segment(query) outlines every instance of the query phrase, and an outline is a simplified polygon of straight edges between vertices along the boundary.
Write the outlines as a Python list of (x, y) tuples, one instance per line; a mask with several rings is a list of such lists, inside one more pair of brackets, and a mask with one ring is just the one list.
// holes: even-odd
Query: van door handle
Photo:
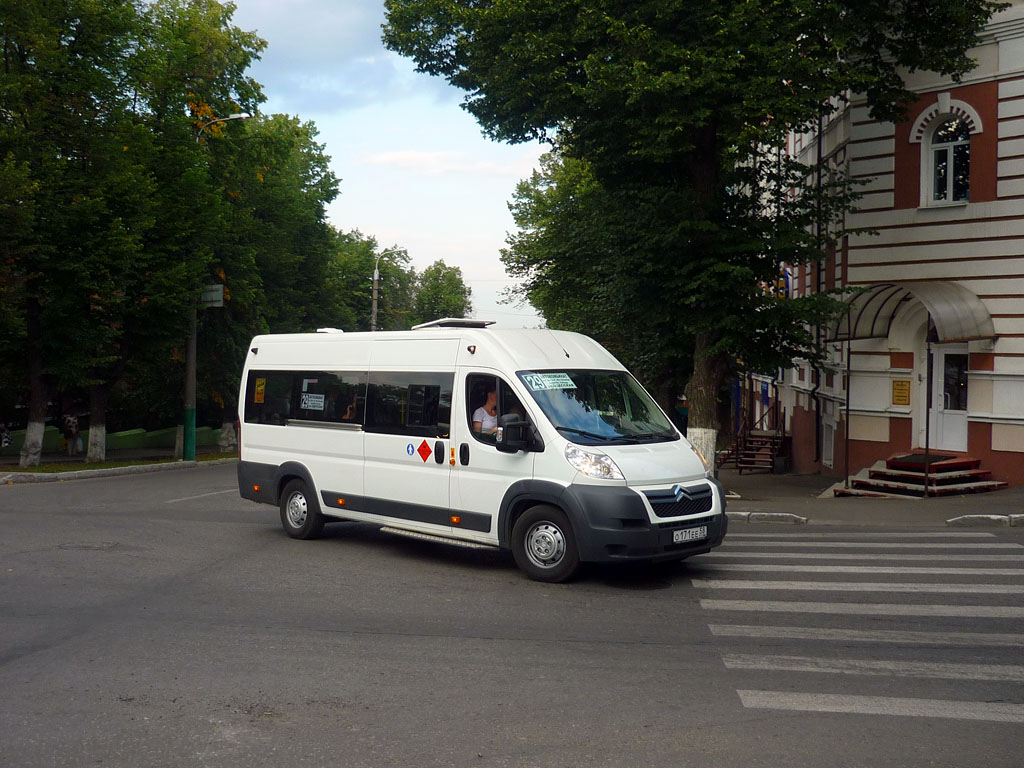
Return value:
[(466, 442), (460, 445), (460, 463), (464, 466), (469, 464), (469, 460), (470, 456), (469, 451), (469, 446)]
[(434, 456), (436, 464), (443, 464), (445, 459), (445, 447), (443, 441), (439, 440), (435, 442), (434, 449)]

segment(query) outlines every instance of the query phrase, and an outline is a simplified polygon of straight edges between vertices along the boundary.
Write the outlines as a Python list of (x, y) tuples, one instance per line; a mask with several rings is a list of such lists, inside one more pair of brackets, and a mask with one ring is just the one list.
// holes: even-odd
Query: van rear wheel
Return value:
[(315, 498), (309, 496), (305, 482), (299, 479), (295, 479), (286, 484), (281, 496), (280, 507), (281, 520), (284, 530), (290, 537), (298, 539), (313, 539), (318, 537), (322, 531), (325, 522)]
[(568, 517), (559, 509), (549, 506), (536, 506), (527, 510), (515, 523), (512, 534), (512, 549), (514, 558), (519, 568), (531, 579), (546, 582), (560, 582), (570, 579), (578, 570), (580, 563), (574, 531)]

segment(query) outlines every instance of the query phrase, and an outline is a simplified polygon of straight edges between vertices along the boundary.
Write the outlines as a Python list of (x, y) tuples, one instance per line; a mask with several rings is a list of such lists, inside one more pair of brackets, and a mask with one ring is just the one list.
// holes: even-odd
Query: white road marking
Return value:
[(714, 636), (787, 639), (898, 644), (955, 645), (978, 646), (1024, 646), (1024, 634), (1003, 633), (949, 632), (931, 632), (888, 630), (862, 630), (787, 626), (733, 625), (713, 624), (708, 626)]
[(712, 566), (713, 572), (790, 572), (813, 573), (846, 573), (908, 575), (915, 574), (946, 575), (1024, 576), (1024, 568), (967, 568), (894, 566), (890, 567), (874, 566), (789, 565), (766, 564), (720, 563)]
[(771, 656), (747, 654), (723, 654), (723, 661), (728, 669), (740, 669), (899, 677), (914, 677), (960, 680), (1015, 682), (1024, 682), (1024, 666), (1014, 665), (962, 664), (850, 659), (839, 659), (799, 656)]
[[(1024, 549), (1024, 545), (1006, 542), (979, 543), (975, 542), (863, 542), (837, 541), (786, 541), (762, 541), (738, 542), (742, 545), (753, 547), (781, 547), (804, 548), (895, 549), (932, 549), (936, 550), (995, 549)], [(728, 545), (723, 550), (732, 553), (741, 552)]]
[(217, 495), (229, 493), (237, 493), (238, 491), (236, 487), (231, 489), (207, 493), (191, 496), (168, 500), (163, 503), (172, 503), (202, 498)]
[[(729, 551), (718, 551), (697, 556), (691, 562), (700, 563), (708, 559), (720, 560), (779, 559), (824, 560), (837, 561), (841, 560), (922, 561), (934, 561), (946, 555), (897, 553), (883, 554), (859, 553), (829, 553), (783, 552)], [(1024, 554), (956, 554), (956, 562), (994, 561), (1005, 562), (1024, 562)]]
[(898, 698), (770, 691), (738, 690), (738, 694), (744, 707), (749, 708), (812, 712), (826, 712), (896, 716), (943, 718), (948, 719), (1018, 723), (1024, 723), (1024, 705), (1019, 704), (906, 698)]
[(870, 582), (823, 582), (801, 581), (767, 581), (730, 579), (693, 579), (692, 583), (695, 588), (710, 589), (733, 589), (799, 591), (874, 592), (957, 594), (1024, 594), (1024, 585), (1002, 584), (958, 584), (898, 582), (894, 583)]
[(767, 601), (722, 600), (701, 599), (700, 604), (703, 609), (711, 610), (804, 613), (856, 615), (880, 615), (900, 617), (911, 616), (989, 618), (1024, 618), (1024, 606), (975, 606), (892, 604)]
[(776, 539), (780, 540), (797, 539), (854, 539), (887, 538), (915, 539), (920, 538), (994, 538), (996, 534), (988, 532), (975, 532), (952, 531), (948, 532), (922, 532), (918, 533), (896, 532), (861, 532), (843, 533), (821, 532), (784, 534), (774, 533), (746, 533), (728, 534), (728, 541), (751, 539)]

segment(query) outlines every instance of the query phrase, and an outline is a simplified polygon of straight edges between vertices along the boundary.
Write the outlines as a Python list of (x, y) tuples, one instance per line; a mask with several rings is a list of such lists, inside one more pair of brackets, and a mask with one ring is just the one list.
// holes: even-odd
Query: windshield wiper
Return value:
[(556, 426), (555, 428), (560, 431), (564, 431), (586, 437), (607, 441), (620, 438), (618, 436), (612, 437), (573, 428), (562, 426)]
[(661, 432), (643, 433), (625, 436), (641, 442), (654, 441), (666, 441), (675, 439), (675, 434), (672, 432), (665, 431)]

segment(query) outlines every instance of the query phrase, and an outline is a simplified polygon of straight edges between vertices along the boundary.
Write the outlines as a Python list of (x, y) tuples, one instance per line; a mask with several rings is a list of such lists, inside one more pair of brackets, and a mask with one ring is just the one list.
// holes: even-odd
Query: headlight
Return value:
[(606, 455), (585, 450), (574, 444), (570, 443), (566, 445), (564, 453), (567, 460), (575, 469), (587, 476), (604, 479), (624, 480), (623, 474), (611, 458)]
[(705, 477), (709, 478), (714, 476), (713, 470), (704, 456), (701, 451), (691, 445), (695, 454), (699, 457), (704, 467), (705, 473)]

